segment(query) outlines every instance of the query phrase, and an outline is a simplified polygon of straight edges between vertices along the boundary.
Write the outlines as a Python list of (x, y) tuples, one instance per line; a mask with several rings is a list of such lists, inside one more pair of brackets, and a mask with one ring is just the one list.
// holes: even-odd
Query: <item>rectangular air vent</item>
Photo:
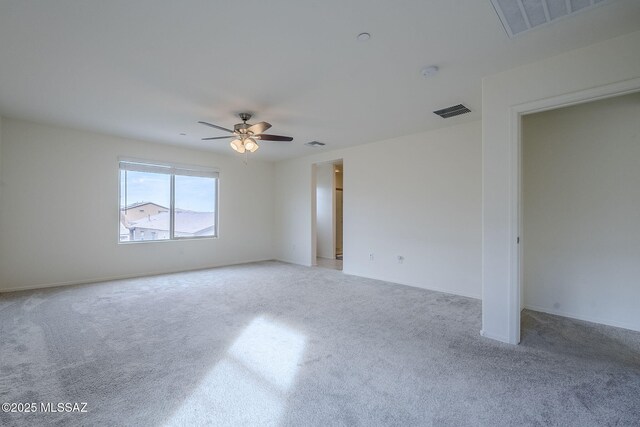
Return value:
[(563, 17), (570, 16), (608, 2), (613, 0), (491, 0), (492, 3), (509, 37), (512, 37), (532, 29), (549, 23)]
[(311, 147), (319, 147), (324, 146), (327, 144), (317, 141), (311, 141), (304, 144)]
[(472, 110), (461, 104), (435, 111), (433, 112), (443, 118), (448, 118), (467, 113), (468, 113)]

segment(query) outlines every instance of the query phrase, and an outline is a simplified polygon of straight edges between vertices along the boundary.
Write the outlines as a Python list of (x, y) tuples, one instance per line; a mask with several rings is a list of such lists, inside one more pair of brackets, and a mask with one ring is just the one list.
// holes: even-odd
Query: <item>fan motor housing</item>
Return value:
[(242, 123), (234, 125), (234, 130), (241, 133), (246, 133), (246, 129), (247, 129), (252, 125), (250, 125), (245, 122), (246, 123)]

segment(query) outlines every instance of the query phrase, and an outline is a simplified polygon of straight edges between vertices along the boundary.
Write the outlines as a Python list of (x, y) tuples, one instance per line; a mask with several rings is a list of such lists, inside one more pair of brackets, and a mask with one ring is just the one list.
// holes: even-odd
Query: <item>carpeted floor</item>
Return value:
[(0, 413), (1, 425), (285, 425), (289, 426), (372, 425), (563, 425), (640, 425), (640, 334), (533, 312), (523, 314), (523, 344), (511, 347), (480, 337), (480, 301), (352, 276), (328, 269), (311, 269), (272, 261), (203, 271), (1, 295), (0, 300), (0, 402), (87, 403), (87, 413)]

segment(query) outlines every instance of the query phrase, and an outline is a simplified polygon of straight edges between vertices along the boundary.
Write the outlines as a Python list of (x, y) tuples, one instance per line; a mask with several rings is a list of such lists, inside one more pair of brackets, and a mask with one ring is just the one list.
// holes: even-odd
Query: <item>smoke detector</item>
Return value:
[(439, 67), (434, 65), (423, 68), (421, 71), (421, 75), (422, 73), (423, 77), (427, 78), (435, 76), (438, 72), (439, 71)]

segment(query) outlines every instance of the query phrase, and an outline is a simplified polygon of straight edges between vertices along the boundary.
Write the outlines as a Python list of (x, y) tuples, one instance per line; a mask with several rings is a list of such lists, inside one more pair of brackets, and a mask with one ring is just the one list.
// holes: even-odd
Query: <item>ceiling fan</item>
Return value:
[(246, 122), (253, 116), (249, 113), (240, 113), (239, 116), (243, 123), (239, 123), (234, 126), (233, 130), (229, 129), (203, 121), (199, 121), (198, 123), (221, 130), (231, 133), (233, 135), (217, 137), (202, 138), (202, 140), (212, 140), (234, 138), (230, 144), (232, 149), (240, 153), (244, 153), (245, 151), (254, 152), (259, 148), (257, 141), (293, 141), (292, 137), (267, 134), (262, 133), (271, 127), (271, 124), (264, 122), (260, 122), (252, 125)]

